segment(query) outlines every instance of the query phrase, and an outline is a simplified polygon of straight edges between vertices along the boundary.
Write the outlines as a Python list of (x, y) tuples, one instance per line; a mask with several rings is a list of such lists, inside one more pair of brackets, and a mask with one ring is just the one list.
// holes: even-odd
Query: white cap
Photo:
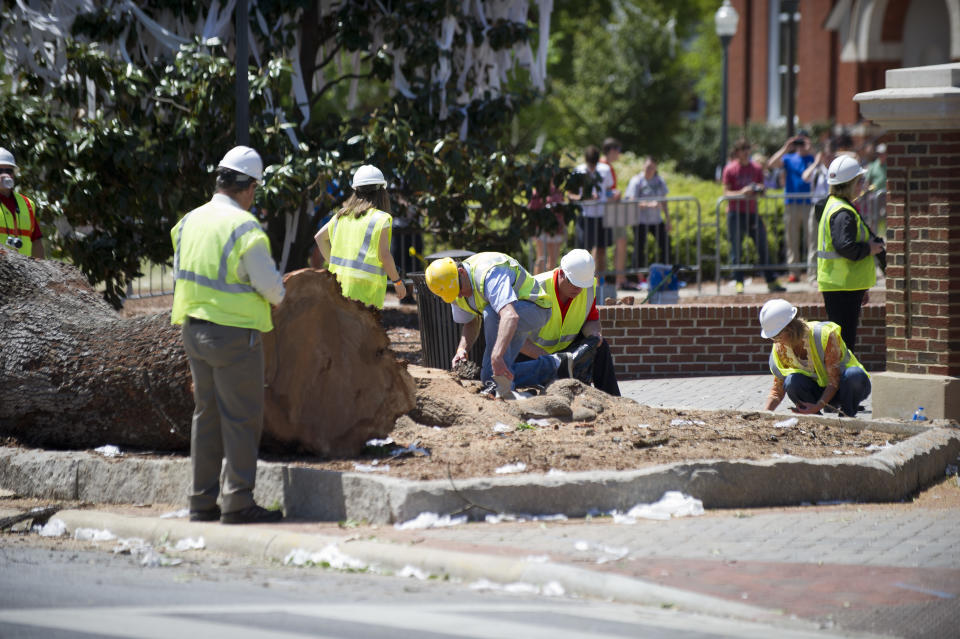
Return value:
[(784, 329), (794, 318), (797, 315), (798, 309), (785, 300), (780, 298), (767, 301), (760, 310), (760, 322), (762, 327), (761, 336), (768, 339), (772, 339)]
[(248, 176), (258, 181), (262, 180), (262, 174), (263, 166), (261, 158), (255, 150), (246, 146), (236, 146), (226, 153), (217, 167), (228, 168)]
[(839, 156), (832, 161), (829, 167), (827, 183), (830, 185), (837, 185), (847, 183), (867, 172), (860, 165), (856, 158), (844, 154)]
[(355, 189), (360, 186), (378, 185), (384, 187), (387, 183), (382, 172), (376, 167), (372, 165), (361, 165), (354, 174), (351, 187)]
[(883, 154), (887, 152), (887, 147), (885, 143), (880, 143), (876, 146), (876, 150), (877, 154)]
[(569, 281), (575, 286), (582, 288), (587, 288), (593, 285), (595, 273), (595, 264), (592, 255), (587, 251), (583, 249), (575, 249), (564, 255), (560, 262), (560, 267)]
[(16, 169), (17, 168), (13, 154), (5, 148), (0, 147), (0, 166), (10, 166)]

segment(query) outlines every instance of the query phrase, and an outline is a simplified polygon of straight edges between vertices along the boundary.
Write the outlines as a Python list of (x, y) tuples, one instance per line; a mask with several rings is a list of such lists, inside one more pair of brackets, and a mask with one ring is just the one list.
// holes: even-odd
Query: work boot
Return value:
[(481, 396), (489, 398), (495, 398), (497, 395), (497, 384), (493, 380), (489, 380), (484, 383), (482, 389), (478, 392)]
[(219, 520), (221, 516), (221, 509), (216, 505), (208, 509), (202, 510), (195, 510), (191, 509), (189, 515), (189, 520), (196, 522), (206, 522)]
[(737, 282), (736, 285), (736, 293), (739, 294), (743, 294), (744, 292), (744, 283), (742, 282)]
[(588, 385), (592, 380), (592, 370), (594, 358), (598, 347), (602, 340), (596, 336), (590, 336), (585, 339), (574, 351), (567, 353), (569, 358), (570, 376), (577, 379)]
[(785, 292), (787, 289), (780, 284), (777, 280), (772, 280), (767, 283), (769, 293), (770, 292)]
[(221, 514), (220, 520), (222, 524), (245, 524), (276, 523), (282, 521), (283, 515), (281, 511), (277, 510), (267, 510), (258, 505), (254, 504), (241, 510)]

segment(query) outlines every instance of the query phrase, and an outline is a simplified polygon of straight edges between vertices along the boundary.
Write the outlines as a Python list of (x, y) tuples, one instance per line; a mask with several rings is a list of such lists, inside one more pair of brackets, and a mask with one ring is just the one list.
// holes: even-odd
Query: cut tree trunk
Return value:
[[(77, 269), (56, 261), (35, 260), (0, 247), (0, 374), (0, 435), (26, 445), (68, 449), (89, 448), (110, 444), (137, 450), (188, 451), (193, 403), (189, 367), (182, 345), (179, 326), (171, 326), (168, 313), (125, 320), (92, 289)], [(414, 407), (413, 379), (388, 350), (389, 342), (373, 311), (341, 296), (335, 278), (326, 272), (306, 270), (286, 275), (287, 300), (274, 310), (275, 331), (264, 335), (267, 380), (264, 446), (278, 452), (307, 451), (324, 455), (356, 455), (370, 437), (383, 437), (392, 430), (396, 418)]]

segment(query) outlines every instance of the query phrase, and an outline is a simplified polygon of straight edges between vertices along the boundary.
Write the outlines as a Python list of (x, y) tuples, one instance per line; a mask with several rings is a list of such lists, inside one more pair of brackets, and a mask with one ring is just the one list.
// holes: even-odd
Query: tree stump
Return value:
[[(79, 270), (57, 261), (37, 260), (0, 247), (0, 434), (26, 445), (65, 449), (90, 448), (108, 444), (143, 450), (187, 452), (193, 403), (189, 367), (182, 345), (179, 326), (172, 326), (167, 313), (125, 320), (91, 288)], [(324, 455), (356, 455), (367, 439), (388, 435), (398, 417), (414, 407), (414, 385), (404, 366), (388, 351), (389, 343), (375, 312), (343, 297), (333, 275), (306, 269), (286, 276), (287, 300), (274, 310), (275, 331), (264, 335), (267, 380), (264, 446), (278, 452), (307, 451)]]

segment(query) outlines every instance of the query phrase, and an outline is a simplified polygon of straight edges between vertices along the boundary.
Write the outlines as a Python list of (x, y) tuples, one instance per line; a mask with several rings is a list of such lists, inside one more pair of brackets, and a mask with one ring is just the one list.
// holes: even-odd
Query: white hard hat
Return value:
[(595, 273), (595, 264), (592, 255), (587, 251), (583, 249), (575, 249), (564, 255), (560, 262), (560, 267), (569, 281), (574, 285), (580, 288), (587, 288), (593, 285)]
[(220, 162), (218, 167), (228, 168), (248, 176), (258, 181), (262, 180), (262, 174), (263, 166), (261, 156), (253, 149), (246, 146), (236, 146), (226, 153), (226, 154)]
[(378, 185), (384, 187), (387, 183), (382, 172), (376, 167), (372, 165), (361, 165), (354, 174), (351, 187), (355, 189), (360, 186)]
[(765, 338), (772, 339), (784, 329), (794, 318), (799, 310), (784, 299), (771, 299), (764, 304), (760, 312), (760, 322), (762, 327), (761, 336)]
[(0, 166), (10, 166), (16, 169), (17, 168), (13, 154), (5, 148), (0, 147)]
[(847, 183), (867, 172), (860, 165), (856, 159), (848, 155), (841, 155), (832, 161), (829, 167), (827, 181), (829, 185), (835, 185)]

